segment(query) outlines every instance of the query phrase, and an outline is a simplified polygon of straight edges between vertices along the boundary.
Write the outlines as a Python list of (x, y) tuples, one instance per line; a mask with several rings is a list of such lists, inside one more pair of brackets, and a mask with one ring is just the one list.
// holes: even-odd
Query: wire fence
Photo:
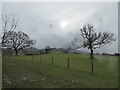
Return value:
[[(89, 55), (83, 55), (75, 54), (77, 55), (69, 54), (50, 54), (46, 55), (39, 55), (23, 56), (19, 56), (13, 57), (20, 60), (23, 60), (35, 62), (42, 64), (47, 64), (56, 65), (62, 67), (74, 69), (83, 71), (87, 71), (91, 72), (92, 71), (91, 66), (91, 62), (89, 58)], [(108, 63), (109, 63), (109, 58), (105, 57), (103, 58), (99, 58), (101, 59), (100, 63), (99, 60), (94, 59), (94, 63), (92, 63), (94, 66), (94, 71), (97, 72), (102, 73), (100, 72), (105, 73), (116, 73), (117, 71), (117, 64), (114, 64), (116, 65), (112, 68), (111, 69)], [(102, 59), (104, 59), (104, 62), (101, 63)], [(117, 60), (116, 58), (113, 59)]]

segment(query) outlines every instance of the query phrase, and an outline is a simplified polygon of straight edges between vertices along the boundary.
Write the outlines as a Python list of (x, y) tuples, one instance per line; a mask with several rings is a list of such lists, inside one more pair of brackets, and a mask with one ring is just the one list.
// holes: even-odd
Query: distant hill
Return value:
[[(79, 50), (73, 50), (66, 48), (52, 48), (51, 47), (50, 52), (59, 53), (71, 53), (84, 54), (88, 54), (88, 52), (86, 52)], [(43, 49), (38, 49), (34, 47), (29, 47), (31, 48), (27, 48), (22, 51), (25, 53), (32, 53), (37, 52), (35, 53), (40, 53), (44, 54), (45, 52), (45, 50)]]
[(79, 50), (71, 50), (70, 53), (74, 53), (83, 54), (89, 54), (89, 52), (87, 52)]
[(84, 54), (88, 54), (88, 52), (86, 52), (79, 50), (73, 50), (66, 48), (53, 48), (52, 50), (55, 52), (67, 53), (71, 53)]
[(23, 49), (23, 52), (39, 52), (39, 49), (38, 49), (34, 47), (31, 47)]

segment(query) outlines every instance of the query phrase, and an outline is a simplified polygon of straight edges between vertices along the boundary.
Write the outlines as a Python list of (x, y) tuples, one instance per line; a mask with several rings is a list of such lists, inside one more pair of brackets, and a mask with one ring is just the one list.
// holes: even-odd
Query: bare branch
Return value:
[(10, 31), (14, 31), (16, 28), (19, 22), (19, 18), (14, 15), (12, 13), (9, 15), (5, 15), (7, 14), (2, 15), (2, 28), (3, 32), (2, 37), (2, 42), (1, 42), (3, 46), (7, 41), (6, 42), (7, 38), (8, 37), (9, 37), (8, 31), (9, 32)]

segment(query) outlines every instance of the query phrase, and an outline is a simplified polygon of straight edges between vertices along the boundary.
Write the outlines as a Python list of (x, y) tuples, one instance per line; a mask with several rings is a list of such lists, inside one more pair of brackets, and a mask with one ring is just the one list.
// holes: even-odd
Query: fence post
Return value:
[(69, 69), (69, 57), (68, 59), (68, 63), (67, 61), (68, 67)]
[(52, 56), (52, 65), (53, 63), (53, 54)]

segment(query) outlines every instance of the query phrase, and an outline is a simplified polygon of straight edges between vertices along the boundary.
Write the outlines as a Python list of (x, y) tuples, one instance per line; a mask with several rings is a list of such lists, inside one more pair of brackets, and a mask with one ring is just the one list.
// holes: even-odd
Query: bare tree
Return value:
[(83, 47), (84, 48), (88, 48), (90, 51), (91, 52), (90, 55), (92, 67), (92, 73), (93, 71), (93, 57), (94, 59), (93, 54), (94, 49), (96, 49), (106, 45), (107, 44), (111, 44), (113, 40), (114, 42), (116, 39), (112, 37), (115, 35), (107, 32), (98, 32), (98, 33), (94, 31), (94, 29), (93, 25), (89, 24), (86, 25), (84, 25), (84, 26), (81, 30), (80, 28), (81, 33), (80, 33), (82, 37), (83, 41), (82, 45), (79, 45), (78, 41), (80, 40), (77, 38), (74, 39), (71, 43), (72, 47), (73, 45), (75, 50), (76, 49)]
[[(84, 48), (88, 48), (90, 50), (91, 54), (90, 53), (90, 58), (95, 58), (93, 57), (93, 53), (94, 49), (96, 49), (106, 45), (106, 44), (110, 44), (114, 41), (117, 40), (113, 37), (114, 35), (114, 34), (106, 32), (98, 32), (98, 33), (94, 31), (94, 29), (93, 25), (89, 24), (85, 24), (87, 25), (83, 25), (85, 26), (81, 29), (80, 30), (81, 33), (79, 34), (81, 35), (83, 40), (80, 41), (79, 38), (76, 37), (70, 44), (71, 44), (72, 49), (77, 49), (83, 47)], [(79, 44), (82, 43), (81, 45)], [(84, 42), (81, 42), (82, 41)]]
[(9, 36), (8, 32), (10, 31), (14, 31), (17, 27), (19, 22), (19, 18), (16, 16), (12, 14), (8, 15), (4, 14), (3, 16), (2, 14), (2, 39), (1, 44), (4, 45), (7, 41), (7, 37)]
[(114, 34), (113, 34), (106, 32), (101, 33), (101, 32), (98, 33), (94, 31), (94, 29), (93, 25), (89, 24), (88, 24), (86, 25), (81, 29), (80, 28), (81, 32), (81, 35), (84, 40), (83, 45), (84, 48), (88, 48), (90, 50), (91, 54), (90, 53), (90, 58), (94, 58), (93, 55), (93, 50), (101, 47), (106, 45), (107, 44), (111, 44), (113, 40), (114, 41), (117, 39), (113, 38)]
[(29, 39), (29, 36), (25, 33), (20, 31), (16, 32), (14, 31), (10, 31), (8, 32), (9, 36), (8, 38), (7, 36), (7, 43), (6, 41), (7, 46), (14, 49), (15, 50), (15, 54), (18, 55), (18, 51), (19, 51), (27, 47), (34, 45), (36, 41), (34, 40)]
[(69, 49), (71, 50), (75, 50), (80, 48), (84, 46), (81, 44), (82, 39), (81, 41), (79, 37), (75, 37), (70, 43), (68, 46)]

